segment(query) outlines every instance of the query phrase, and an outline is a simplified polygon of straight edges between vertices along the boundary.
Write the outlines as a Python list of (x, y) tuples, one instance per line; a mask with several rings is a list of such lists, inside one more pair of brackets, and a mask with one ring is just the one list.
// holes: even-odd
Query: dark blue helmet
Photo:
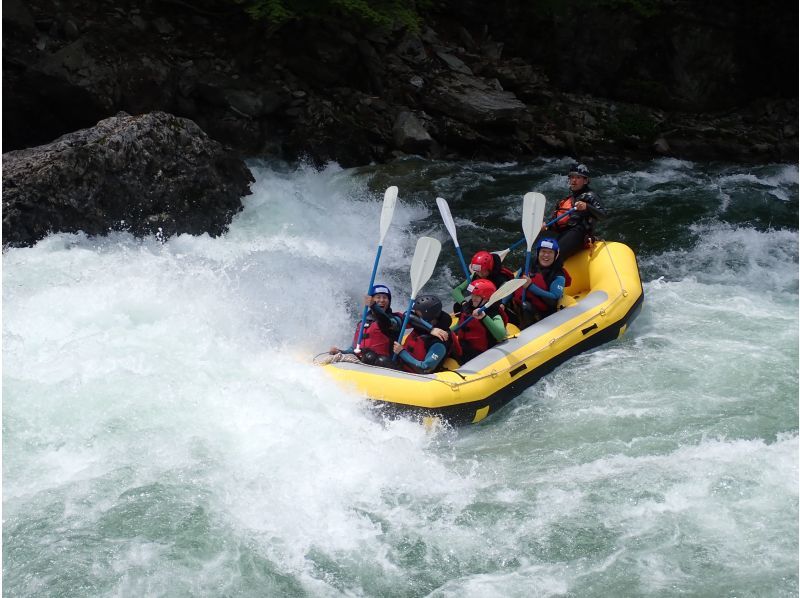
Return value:
[(542, 238), (537, 242), (536, 247), (537, 252), (540, 248), (551, 249), (558, 254), (559, 250), (559, 246), (557, 240), (552, 238)]
[(569, 169), (568, 176), (572, 176), (575, 175), (584, 177), (589, 179), (589, 172), (588, 167), (584, 164), (575, 164)]
[(381, 284), (375, 284), (371, 289), (369, 295), (373, 296), (377, 294), (384, 294), (388, 295), (389, 301), (391, 304), (391, 292), (388, 286)]

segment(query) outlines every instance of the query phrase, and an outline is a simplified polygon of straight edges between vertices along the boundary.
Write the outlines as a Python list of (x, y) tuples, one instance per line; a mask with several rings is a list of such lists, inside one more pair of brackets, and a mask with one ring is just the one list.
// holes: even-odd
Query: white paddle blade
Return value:
[(530, 252), (533, 242), (540, 230), (542, 225), (546, 201), (543, 194), (535, 192), (530, 192), (525, 194), (523, 201), (522, 226), (527, 245), (527, 251)]
[(511, 250), (507, 249), (498, 251), (491, 252), (496, 255), (500, 258), (501, 262), (506, 258), (510, 251)]
[(417, 242), (411, 266), (410, 274), (412, 291), (411, 298), (415, 299), (418, 292), (429, 279), (435, 267), (441, 248), (441, 243), (436, 239), (429, 237), (420, 237)]
[(384, 238), (387, 232), (392, 220), (398, 193), (398, 186), (391, 186), (386, 189), (383, 204), (380, 221), (380, 240), (379, 244), (382, 244)]
[(444, 198), (437, 197), (436, 202), (445, 225), (456, 247), (459, 247), (454, 220), (447, 202)]
[(527, 280), (524, 279), (513, 279), (505, 282), (491, 295), (485, 307), (488, 307), (510, 295), (523, 286)]

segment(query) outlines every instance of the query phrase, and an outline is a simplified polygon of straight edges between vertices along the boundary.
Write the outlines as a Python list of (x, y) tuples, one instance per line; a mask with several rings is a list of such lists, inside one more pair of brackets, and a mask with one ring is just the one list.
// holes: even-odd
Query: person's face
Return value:
[(581, 190), (588, 182), (588, 178), (578, 175), (568, 175), (568, 182), (569, 188), (573, 193)]
[(473, 307), (476, 308), (481, 306), (483, 302), (483, 298), (477, 295), (473, 294), (471, 297), (471, 302)]
[(470, 264), (470, 271), (475, 274), (479, 278), (487, 278), (490, 273), (489, 269), (484, 268), (476, 264)]
[(538, 259), (541, 266), (547, 267), (551, 266), (555, 260), (556, 254), (552, 249), (546, 248), (539, 248)]
[(389, 295), (382, 293), (376, 293), (374, 297), (375, 304), (382, 309), (386, 310), (390, 304)]

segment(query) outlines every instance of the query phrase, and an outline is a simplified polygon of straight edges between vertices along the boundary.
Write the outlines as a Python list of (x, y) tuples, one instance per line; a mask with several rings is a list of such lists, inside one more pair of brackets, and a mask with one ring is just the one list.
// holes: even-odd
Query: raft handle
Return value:
[(598, 328), (598, 327), (597, 323), (595, 323), (590, 326), (584, 329), (582, 329), (582, 333), (585, 335), (587, 334), (591, 331)]
[(523, 363), (523, 364), (516, 368), (510, 371), (510, 376), (512, 377), (528, 368), (527, 367), (527, 365)]

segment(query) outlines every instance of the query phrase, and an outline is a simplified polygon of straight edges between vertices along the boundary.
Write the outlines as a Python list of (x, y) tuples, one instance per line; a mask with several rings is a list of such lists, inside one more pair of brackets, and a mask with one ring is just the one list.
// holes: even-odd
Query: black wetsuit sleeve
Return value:
[(370, 309), (373, 316), (379, 327), (384, 333), (391, 332), (396, 336), (399, 331), (402, 321), (398, 317), (391, 313), (387, 313), (381, 308), (375, 304), (373, 304)]
[(593, 218), (600, 220), (606, 216), (606, 210), (604, 209), (597, 196), (592, 190), (581, 195), (579, 199), (586, 202), (587, 206), (587, 209)]

